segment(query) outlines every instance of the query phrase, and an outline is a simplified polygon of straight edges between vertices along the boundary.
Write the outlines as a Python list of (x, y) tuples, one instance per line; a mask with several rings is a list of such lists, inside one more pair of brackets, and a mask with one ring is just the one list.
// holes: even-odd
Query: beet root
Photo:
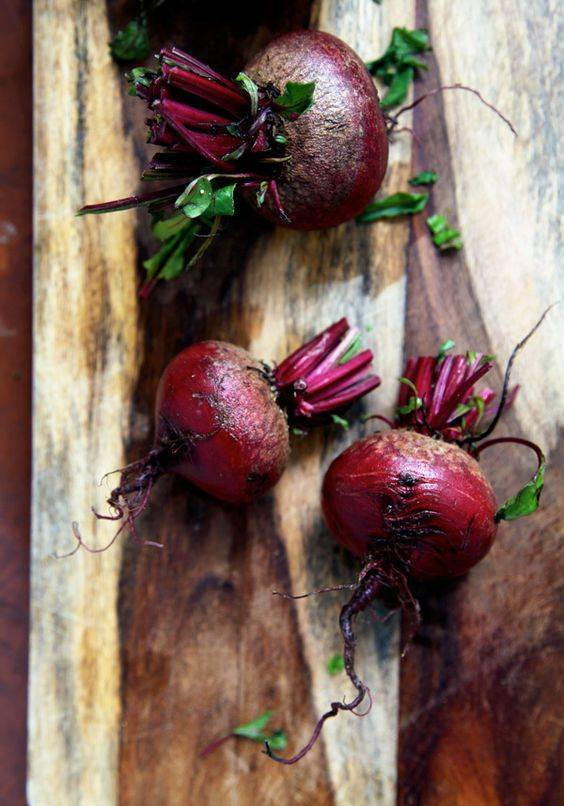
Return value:
[[(211, 496), (232, 504), (251, 503), (275, 485), (286, 467), (290, 449), (290, 426), (303, 430), (318, 424), (330, 423), (332, 415), (342, 414), (347, 407), (379, 385), (380, 379), (369, 372), (373, 356), (371, 350), (359, 350), (359, 331), (342, 318), (296, 350), (277, 366), (270, 366), (253, 358), (246, 350), (228, 343), (210, 340), (194, 344), (181, 351), (167, 366), (160, 380), (156, 396), (154, 445), (146, 456), (122, 469), (120, 482), (108, 499), (111, 514), (96, 517), (121, 522), (112, 542), (126, 525), (136, 537), (135, 522), (147, 504), (155, 481), (166, 472), (178, 474)], [(77, 526), (72, 525), (78, 546), (84, 545)]]
[[(327, 471), (322, 487), (322, 508), (328, 528), (337, 542), (362, 560), (363, 566), (350, 598), (341, 610), (340, 625), (343, 637), (345, 670), (357, 693), (352, 703), (332, 702), (330, 710), (321, 716), (307, 745), (290, 759), (277, 756), (267, 746), (266, 753), (280, 763), (295, 764), (313, 747), (325, 721), (343, 710), (355, 712), (370, 691), (354, 670), (355, 637), (352, 627), (355, 617), (378, 598), (389, 606), (402, 608), (406, 617), (403, 644), (408, 644), (419, 624), (419, 606), (410, 589), (413, 582), (451, 579), (466, 573), (485, 556), (494, 542), (499, 522), (530, 514), (538, 508), (544, 478), (545, 460), (539, 447), (519, 437), (504, 437), (482, 441), (491, 434), (516, 392), (509, 392), (509, 377), (514, 358), (543, 320), (546, 312), (528, 335), (516, 346), (508, 362), (499, 404), (491, 409), (495, 394), (488, 386), (477, 391), (476, 384), (492, 367), (492, 357), (473, 352), (452, 356), (447, 354), (453, 343), (444, 343), (438, 355), (408, 359), (402, 379), (394, 423), (385, 419), (392, 429), (355, 442), (334, 460)], [(482, 451), (499, 443), (515, 443), (533, 450), (539, 463), (535, 475), (519, 492), (497, 509), (493, 490), (477, 462)]]
[(280, 36), (271, 42), (249, 62), (245, 70), (261, 87), (270, 83), (282, 89), (288, 81), (304, 83), (315, 81), (315, 90), (312, 107), (294, 121), (286, 124), (287, 144), (284, 151), (289, 160), (281, 164), (277, 182), (281, 202), (289, 222), (280, 222), (279, 213), (269, 198), (258, 208), (255, 196), (247, 195), (258, 212), (273, 221), (297, 229), (323, 229), (343, 223), (361, 212), (380, 187), (387, 167), (388, 143), (385, 121), (378, 102), (378, 95), (371, 77), (361, 59), (344, 42), (329, 34), (317, 31), (303, 30)]
[(345, 451), (331, 464), (323, 482), (322, 505), (326, 522), (335, 539), (357, 557), (378, 557), (384, 566), (397, 564), (414, 580), (442, 579), (462, 575), (482, 559), (491, 547), (497, 530), (495, 519), (496, 505), (493, 491), (476, 460), (457, 446), (411, 431), (400, 429), (374, 435), (357, 442)]
[(217, 234), (223, 217), (235, 215), (237, 198), (244, 197), (258, 213), (275, 223), (297, 229), (322, 229), (343, 223), (359, 214), (380, 187), (388, 162), (388, 134), (373, 81), (361, 59), (343, 42), (329, 34), (305, 30), (278, 37), (250, 61), (246, 69), (233, 82), (174, 46), (161, 49), (156, 69), (137, 67), (128, 74), (132, 92), (148, 105), (148, 142), (163, 149), (152, 157), (141, 177), (145, 180), (167, 180), (170, 185), (159, 190), (114, 201), (85, 205), (79, 214), (110, 212), (145, 205), (153, 217), (153, 232), (162, 247), (144, 263), (148, 277), (140, 293), (146, 297), (159, 279), (171, 280), (198, 260)]

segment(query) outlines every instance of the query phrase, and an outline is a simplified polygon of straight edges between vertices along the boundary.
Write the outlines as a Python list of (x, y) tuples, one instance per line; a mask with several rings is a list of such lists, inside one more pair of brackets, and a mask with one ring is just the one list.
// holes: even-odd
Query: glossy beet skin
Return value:
[(221, 500), (234, 503), (250, 502), (277, 483), (286, 465), (289, 454), (289, 437), (286, 416), (276, 401), (276, 395), (263, 376), (264, 368), (242, 348), (219, 341), (205, 341), (186, 348), (170, 362), (160, 380), (156, 402), (157, 445), (174, 443), (175, 434), (183, 435), (187, 447), (176, 455), (172, 451), (167, 459), (167, 469), (181, 475), (209, 494)]
[[(284, 210), (290, 220), (286, 225), (295, 229), (321, 229), (338, 225), (352, 218), (361, 212), (379, 189), (387, 167), (388, 155), (388, 138), (374, 83), (364, 64), (349, 46), (334, 36), (319, 31), (303, 30), (287, 34), (273, 40), (249, 62), (245, 70), (258, 85), (273, 84), (281, 90), (288, 81), (303, 83), (315, 81), (313, 106), (294, 121), (284, 124), (287, 138), (286, 154), (290, 159), (282, 166), (277, 185)], [(261, 207), (257, 207), (254, 195), (248, 194), (257, 211), (276, 223), (281, 223), (279, 215), (268, 196)]]
[(475, 459), (455, 445), (411, 431), (400, 429), (370, 436), (354, 444), (333, 461), (324, 479), (322, 494), (322, 506), (327, 525), (337, 541), (354, 554), (363, 558), (369, 555), (399, 564), (412, 579), (425, 580), (455, 577), (465, 573), (485, 556), (493, 543), (497, 527), (494, 518), (496, 507), (493, 491)]

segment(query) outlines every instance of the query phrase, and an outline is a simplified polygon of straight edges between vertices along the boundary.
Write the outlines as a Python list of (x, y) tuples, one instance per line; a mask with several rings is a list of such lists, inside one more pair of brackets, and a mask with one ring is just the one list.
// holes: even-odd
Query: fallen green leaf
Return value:
[(369, 204), (361, 214), (355, 219), (360, 223), (369, 223), (382, 219), (386, 219), (404, 215), (412, 215), (421, 212), (426, 205), (429, 197), (428, 193), (415, 194), (402, 192), (398, 192), (386, 198), (378, 200)]

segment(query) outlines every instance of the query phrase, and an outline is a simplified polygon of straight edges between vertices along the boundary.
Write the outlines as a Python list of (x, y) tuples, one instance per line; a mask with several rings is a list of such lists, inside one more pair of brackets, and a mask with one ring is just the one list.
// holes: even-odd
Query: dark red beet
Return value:
[(494, 519), (496, 506), (492, 489), (475, 459), (457, 446), (411, 431), (400, 429), (374, 435), (355, 443), (333, 461), (324, 479), (322, 495), (323, 512), (329, 529), (340, 544), (359, 557), (378, 556), (400, 563), (403, 571), (415, 580), (423, 580), (454, 577), (464, 573), (483, 558), (492, 545), (498, 527)]
[(248, 502), (263, 494), (277, 482), (286, 466), (289, 454), (289, 436), (286, 415), (277, 403), (275, 391), (264, 378), (264, 368), (242, 348), (218, 341), (206, 341), (187, 347), (170, 362), (160, 380), (156, 401), (157, 445), (173, 444), (177, 434), (187, 442), (186, 450), (166, 460), (167, 469), (184, 477), (209, 494), (221, 500), (236, 503)]
[[(387, 166), (388, 156), (388, 141), (385, 123), (373, 81), (364, 64), (349, 46), (331, 34), (310, 30), (302, 30), (276, 38), (249, 62), (245, 71), (261, 86), (270, 82), (282, 89), (288, 81), (303, 83), (314, 81), (316, 85), (312, 107), (296, 120), (285, 125), (288, 141), (286, 153), (290, 160), (282, 164), (277, 184), (283, 208), (289, 219), (285, 226), (297, 229), (323, 229), (341, 224), (360, 213), (380, 188)], [(257, 212), (280, 224), (278, 212), (267, 196), (266, 203)]]
[[(144, 180), (168, 180), (172, 186), (154, 192), (84, 207), (80, 213), (110, 212), (143, 205), (161, 222), (155, 234), (164, 245), (145, 265), (149, 276), (141, 294), (147, 296), (158, 279), (171, 279), (197, 260), (215, 236), (222, 216), (233, 215), (233, 185), (262, 216), (294, 229), (320, 229), (338, 225), (360, 213), (379, 188), (386, 170), (388, 157), (388, 135), (373, 81), (362, 61), (345, 43), (327, 33), (305, 30), (278, 37), (249, 62), (241, 83), (227, 79), (176, 47), (161, 49), (158, 69), (137, 68), (128, 75), (134, 93), (147, 103), (151, 115), (147, 120), (150, 143), (165, 150), (154, 155), (143, 174)], [(311, 85), (301, 106), (283, 104), (286, 86)], [(230, 200), (216, 206), (213, 194), (230, 187)], [(194, 197), (208, 205), (194, 207)]]
[[(147, 456), (121, 470), (120, 486), (113, 490), (108, 501), (112, 514), (98, 517), (122, 522), (113, 540), (127, 524), (135, 536), (135, 521), (146, 505), (154, 482), (165, 473), (171, 472), (182, 476), (207, 493), (223, 501), (240, 504), (252, 501), (276, 484), (285, 468), (289, 454), (289, 424), (304, 428), (331, 420), (331, 413), (342, 413), (348, 406), (379, 385), (379, 377), (368, 373), (373, 357), (371, 350), (358, 351), (359, 331), (341, 319), (294, 352), (275, 368), (256, 360), (242, 348), (219, 341), (206, 341), (189, 346), (176, 356), (165, 369), (158, 387), (155, 416), (156, 429), (154, 446)], [(73, 526), (78, 546), (83, 545), (78, 528)]]
[[(343, 637), (345, 669), (358, 694), (349, 703), (335, 701), (318, 722), (308, 744), (292, 758), (276, 757), (267, 746), (267, 754), (281, 763), (292, 764), (300, 760), (314, 745), (325, 721), (343, 710), (355, 712), (370, 691), (354, 671), (355, 636), (352, 627), (353, 619), (379, 597), (388, 605), (399, 606), (409, 615), (406, 643), (419, 624), (419, 607), (410, 590), (411, 581), (448, 580), (466, 573), (488, 553), (496, 535), (499, 520), (512, 520), (532, 512), (538, 507), (544, 476), (544, 458), (538, 446), (519, 438), (502, 438), (481, 442), (492, 432), (513, 395), (508, 394), (509, 374), (516, 354), (543, 321), (545, 315), (514, 350), (508, 364), (499, 405), (492, 411), (490, 405), (495, 395), (489, 387), (477, 392), (474, 384), (492, 368), (491, 357), (476, 352), (450, 357), (446, 342), (437, 357), (425, 356), (408, 360), (402, 379), (395, 422), (387, 421), (392, 430), (357, 441), (333, 461), (325, 476), (322, 492), (322, 505), (326, 523), (337, 542), (363, 560), (363, 567), (356, 584), (346, 586), (355, 592), (341, 611), (340, 624)], [(502, 442), (514, 442), (534, 450), (539, 466), (533, 479), (514, 497), (497, 510), (493, 491), (477, 462), (482, 450)], [(484, 419), (490, 422), (479, 428)]]

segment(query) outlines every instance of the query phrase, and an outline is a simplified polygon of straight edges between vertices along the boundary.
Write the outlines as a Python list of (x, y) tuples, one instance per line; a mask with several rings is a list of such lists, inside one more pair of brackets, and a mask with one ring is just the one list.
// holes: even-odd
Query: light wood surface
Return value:
[[(432, 208), (461, 226), (466, 247), (460, 255), (437, 255), (422, 217), (363, 227), (352, 223), (324, 233), (299, 234), (268, 227), (247, 211), (212, 248), (202, 265), (140, 306), (136, 298), (137, 268), (152, 242), (142, 212), (74, 220), (74, 210), (87, 201), (124, 196), (134, 187), (145, 155), (142, 104), (126, 96), (119, 69), (108, 58), (109, 25), (105, 3), (37, 0), (35, 4), (35, 301), (34, 448), (29, 796), (32, 804), (351, 803), (431, 803), (502, 803), (513, 772), (508, 734), (501, 750), (483, 712), (525, 724), (525, 707), (514, 702), (525, 679), (539, 713), (539, 734), (529, 725), (526, 744), (532, 754), (543, 731), (536, 776), (548, 781), (559, 721), (545, 722), (552, 694), (544, 684), (555, 657), (539, 661), (535, 647), (553, 647), (554, 614), (555, 488), (551, 476), (542, 515), (520, 525), (503, 525), (491, 556), (454, 590), (422, 595), (432, 622), (402, 666), (401, 723), (399, 708), (398, 623), (383, 626), (367, 617), (359, 623), (359, 667), (375, 695), (374, 711), (363, 721), (344, 713), (327, 724), (321, 744), (294, 769), (273, 765), (251, 743), (233, 740), (204, 761), (197, 754), (214, 737), (272, 707), (295, 749), (308, 737), (316, 717), (332, 699), (352, 695), (343, 678), (327, 676), (326, 661), (340, 648), (337, 619), (343, 595), (331, 594), (292, 603), (271, 597), (272, 589), (301, 591), (354, 579), (357, 566), (335, 549), (320, 517), (318, 487), (330, 459), (369, 425), (311, 436), (294, 444), (291, 465), (272, 494), (246, 509), (222, 506), (174, 478), (160, 481), (141, 529), (166, 545), (162, 552), (127, 543), (97, 557), (83, 553), (58, 561), (51, 553), (72, 548), (71, 520), (100, 545), (110, 536), (108, 526), (96, 526), (88, 507), (102, 502), (109, 488), (95, 486), (103, 473), (141, 455), (151, 443), (153, 396), (161, 369), (182, 345), (207, 337), (230, 339), (264, 360), (278, 359), (341, 314), (365, 329), (384, 383), (364, 405), (390, 415), (405, 353), (433, 351), (444, 338), (498, 354), (501, 360), (547, 304), (555, 300), (558, 236), (554, 181), (554, 122), (551, 116), (553, 24), (547, 3), (471, 3), (457, 16), (446, 2), (320, 0), (310, 8), (305, 0), (264, 11), (264, 19), (232, 9), (218, 20), (217, 10), (164, 4), (153, 29), (154, 45), (171, 40), (231, 75), (275, 33), (310, 24), (343, 37), (366, 60), (384, 51), (393, 25), (429, 24), (434, 49), (424, 87), (460, 80), (475, 86), (512, 118), (521, 136), (517, 139), (473, 97), (452, 93), (419, 106), (413, 117), (420, 144), (403, 135), (394, 140), (383, 194), (405, 188), (415, 170), (435, 168), (441, 177), (432, 194)], [(558, 309), (518, 363), (515, 378), (524, 385), (507, 427), (537, 439), (553, 458), (562, 385), (555, 343)], [(527, 460), (506, 452), (486, 464), (501, 494), (514, 491), (530, 469)], [(475, 681), (517, 656), (497, 649), (510, 637), (524, 660), (511, 671), (517, 678), (513, 695), (502, 678), (489, 688), (487, 707), (476, 698)], [(460, 663), (474, 675), (456, 708), (444, 691), (445, 680), (461, 692)], [(478, 787), (467, 765), (480, 764), (489, 773)], [(126, 19), (127, 7), (110, 4), (114, 26)], [(400, 737), (399, 788), (396, 771), (398, 732)], [(447, 651), (454, 646), (455, 670)]]

